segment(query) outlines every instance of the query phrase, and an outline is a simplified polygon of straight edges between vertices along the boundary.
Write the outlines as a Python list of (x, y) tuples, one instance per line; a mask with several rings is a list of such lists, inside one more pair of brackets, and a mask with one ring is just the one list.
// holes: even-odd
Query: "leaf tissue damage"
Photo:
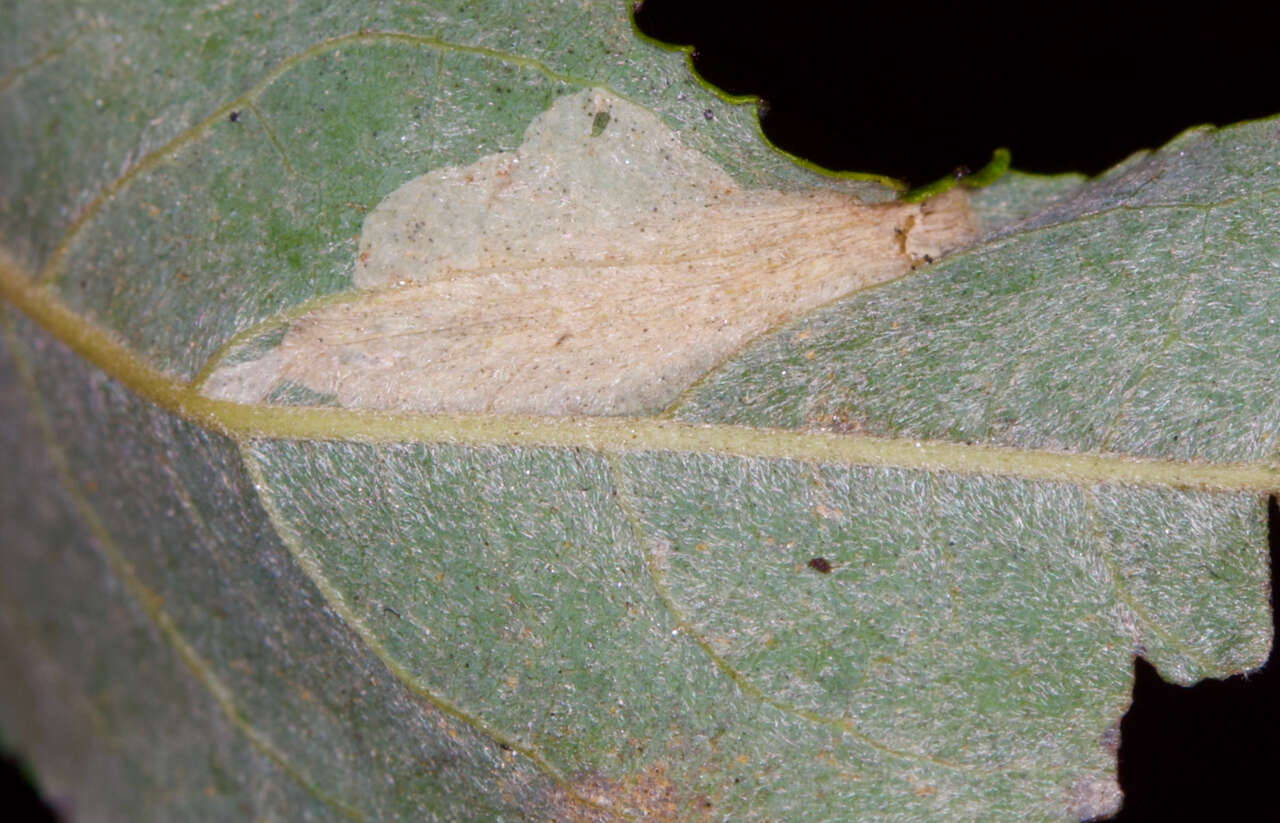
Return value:
[(601, 415), (660, 411), (704, 372), (768, 329), (844, 294), (907, 274), (912, 268), (972, 241), (976, 231), (964, 193), (958, 190), (922, 203), (867, 204), (835, 191), (785, 192), (742, 188), (714, 163), (682, 143), (678, 134), (652, 113), (599, 89), (590, 89), (561, 98), (532, 122), (517, 150), (485, 156), (469, 166), (436, 169), (399, 187), (366, 218), (355, 268), (356, 291), (343, 300), (322, 305), (294, 320), (277, 346), (253, 360), (223, 363), (203, 385), (207, 395), (252, 404), (281, 396), (282, 385), (329, 398), (346, 407), (393, 410)]

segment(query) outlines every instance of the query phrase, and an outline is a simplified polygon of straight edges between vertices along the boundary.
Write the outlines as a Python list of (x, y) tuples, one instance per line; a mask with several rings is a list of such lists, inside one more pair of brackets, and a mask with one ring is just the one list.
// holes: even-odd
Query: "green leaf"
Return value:
[[(422, 174), (452, 175), (528, 145), (531, 125), (566, 101), (605, 100), (580, 121), (583, 152), (647, 118), (687, 175), (755, 198), (890, 201), (888, 181), (818, 174), (766, 146), (752, 110), (699, 85), (681, 55), (638, 39), (619, 3), (536, 4), (186, 9), (116, 1), (89, 14), (35, 3), (15, 6), (0, 60), (0, 391), (4, 573), (0, 584), (0, 736), (30, 762), (45, 789), (87, 819), (782, 820), (1077, 820), (1116, 809), (1115, 754), (1136, 653), (1180, 684), (1257, 667), (1269, 649), (1265, 499), (1280, 486), (1276, 316), (1280, 315), (1276, 121), (1191, 132), (1092, 181), (1010, 174), (966, 196), (983, 236), (909, 275), (788, 315), (713, 358), (715, 368), (631, 416), (568, 417), (382, 405), (302, 380), (275, 380), (250, 403), (216, 398), (215, 375), (274, 357), (317, 312), (374, 302), (360, 276), (365, 219)], [(630, 184), (608, 191), (625, 225), (640, 196)], [(901, 246), (925, 206), (884, 205), (858, 214), (911, 215)], [(863, 260), (831, 242), (807, 252)]]

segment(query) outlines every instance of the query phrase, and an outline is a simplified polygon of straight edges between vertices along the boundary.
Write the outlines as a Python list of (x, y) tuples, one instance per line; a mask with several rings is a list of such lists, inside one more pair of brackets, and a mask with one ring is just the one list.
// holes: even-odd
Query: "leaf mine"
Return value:
[(844, 294), (895, 278), (973, 240), (977, 231), (964, 193), (957, 189), (922, 203), (869, 204), (831, 190), (787, 192), (743, 188), (651, 112), (601, 90), (587, 90), (561, 98), (530, 124), (517, 150), (488, 155), (467, 166), (436, 169), (404, 184), (383, 200), (365, 221), (355, 268), (356, 292), (295, 319), (277, 347), (253, 360), (223, 364), (202, 385), (209, 397), (261, 404), (283, 383), (300, 386), (350, 408), (557, 415), (637, 414), (660, 410), (706, 371), (767, 330)]

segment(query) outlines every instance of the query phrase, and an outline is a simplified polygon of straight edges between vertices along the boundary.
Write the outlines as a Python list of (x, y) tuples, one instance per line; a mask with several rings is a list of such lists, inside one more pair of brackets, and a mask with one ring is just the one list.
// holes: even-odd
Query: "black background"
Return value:
[(961, 165), (980, 169), (998, 146), (1011, 149), (1017, 169), (1048, 173), (1075, 171), (1097, 174), (1138, 149), (1157, 147), (1182, 130), (1203, 123), (1225, 124), (1280, 113), (1280, 32), (1246, 8), (1220, 2), (1197, 2), (1188, 11), (1157, 3), (1027, 3), (1014, 8), (978, 3), (941, 4), (832, 2), (802, 0), (762, 4), (735, 0), (646, 0), (635, 15), (642, 31), (661, 40), (695, 46), (695, 64), (704, 79), (732, 93), (759, 95), (767, 103), (764, 130), (777, 145), (829, 168), (878, 172), (919, 185), (937, 179)]
[[(694, 64), (705, 79), (733, 93), (761, 96), (764, 131), (778, 146), (829, 168), (881, 173), (921, 186), (961, 167), (981, 168), (999, 146), (1011, 150), (1014, 167), (1028, 172), (1098, 174), (1138, 150), (1157, 147), (1189, 127), (1207, 123), (1223, 125), (1280, 112), (1280, 31), (1247, 6), (1217, 2), (1186, 10), (1166, 4), (1101, 3), (1029, 4), (1014, 9), (968, 2), (940, 10), (926, 4), (873, 5), (792, 0), (775, 4), (727, 0), (646, 0), (635, 16), (641, 31), (664, 41), (695, 46)], [(1150, 664), (1135, 660), (1134, 703), (1121, 725), (1120, 778), (1127, 800), (1115, 823), (1190, 821), (1279, 821), (1280, 677), (1271, 662), (1257, 673), (1183, 688), (1166, 684)], [(1280, 516), (1271, 502), (1271, 557), (1280, 545)]]

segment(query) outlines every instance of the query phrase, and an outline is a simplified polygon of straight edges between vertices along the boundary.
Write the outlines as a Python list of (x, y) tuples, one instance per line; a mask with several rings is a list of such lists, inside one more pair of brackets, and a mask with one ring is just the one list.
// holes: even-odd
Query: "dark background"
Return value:
[[(1037, 172), (1101, 172), (1137, 150), (1156, 147), (1188, 127), (1204, 123), (1226, 124), (1280, 112), (1280, 36), (1250, 4), (1210, 2), (1188, 9), (1153, 3), (1028, 3), (1015, 9), (970, 2), (939, 9), (928, 3), (866, 3), (801, 0), (767, 3), (732, 0), (647, 0), (637, 14), (639, 28), (657, 39), (696, 46), (695, 64), (705, 79), (733, 93), (759, 95), (765, 102), (764, 131), (779, 147), (829, 168), (881, 173), (921, 186), (963, 167), (979, 170), (997, 147), (1010, 148), (1015, 168)], [(1189, 689), (1166, 685), (1149, 665), (1138, 659), (1133, 706), (1121, 725), (1120, 774), (1127, 802), (1113, 821), (1280, 821), (1274, 761), (1280, 750), (1280, 667), (1270, 665), (1248, 677), (1208, 682)], [(27, 787), (12, 761), (0, 757), (0, 793), (12, 820), (54, 819)], [(1271, 505), (1273, 559), (1279, 544), (1280, 513)]]
[[(805, 0), (761, 4), (736, 0), (646, 0), (635, 16), (642, 31), (663, 41), (694, 45), (694, 65), (706, 80), (730, 92), (761, 96), (764, 131), (779, 147), (829, 168), (880, 173), (922, 186), (965, 166), (977, 171), (1000, 146), (1011, 150), (1014, 167), (1026, 171), (1100, 173), (1137, 150), (1158, 147), (1188, 127), (1209, 123), (1222, 125), (1280, 113), (1280, 32), (1249, 6), (1215, 1), (1186, 10), (1158, 3), (1029, 3), (1014, 9), (964, 2), (941, 10), (921, 3), (872, 4)], [(1149, 664), (1135, 660), (1134, 703), (1121, 725), (1120, 778), (1127, 800), (1113, 823), (1192, 821), (1280, 821), (1280, 769), (1280, 667), (1271, 663), (1250, 675), (1183, 688), (1166, 684)], [(1276, 587), (1275, 557), (1280, 543), (1280, 514), (1271, 502), (1272, 592)]]
[(1019, 170), (1049, 173), (1076, 171), (1097, 174), (1141, 148), (1155, 148), (1188, 127), (1206, 123), (1224, 124), (1280, 113), (1280, 33), (1243, 5), (1202, 0), (1186, 10), (1164, 3), (1029, 2), (1014, 8), (975, 2), (953, 4), (830, 2), (802, 0), (769, 3), (738, 0), (645, 0), (635, 15), (641, 30), (660, 40), (695, 46), (695, 65), (706, 80), (732, 93), (759, 95), (768, 105), (762, 126), (775, 144), (829, 168), (876, 172), (922, 185), (963, 166), (980, 169), (998, 147), (1008, 147)]

